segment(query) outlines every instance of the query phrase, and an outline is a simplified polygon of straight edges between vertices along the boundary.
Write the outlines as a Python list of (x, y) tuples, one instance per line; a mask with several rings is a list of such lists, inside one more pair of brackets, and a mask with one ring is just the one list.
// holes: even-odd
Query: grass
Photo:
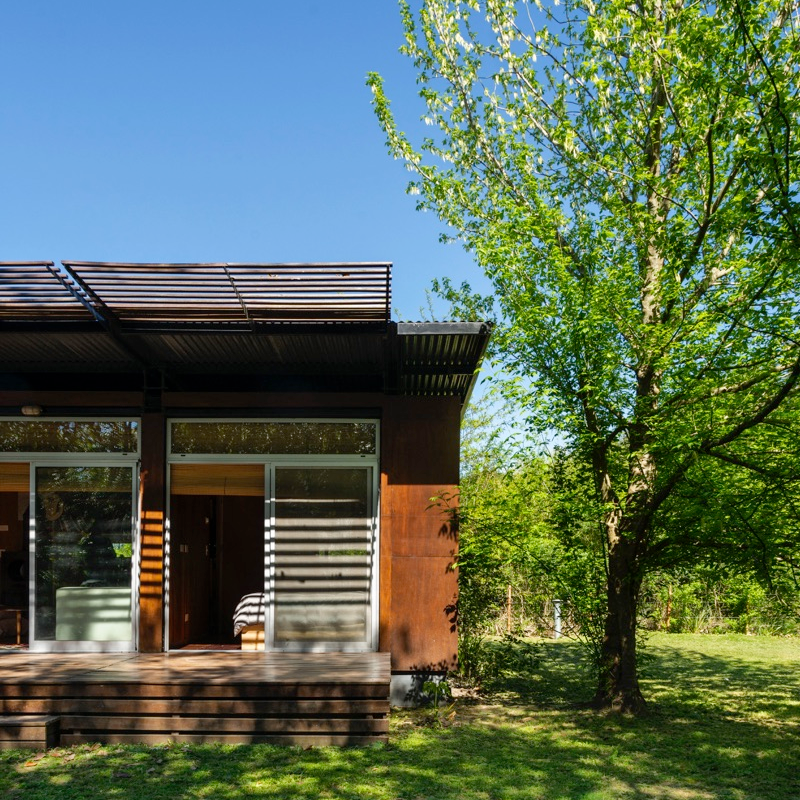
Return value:
[(646, 649), (643, 686), (651, 711), (637, 719), (598, 714), (575, 703), (589, 697), (579, 646), (568, 642), (546, 643), (540, 669), (529, 681), (508, 680), (491, 699), (457, 701), (454, 718), (443, 727), (431, 725), (430, 712), (395, 712), (390, 745), (364, 749), (298, 749), (263, 746), (81, 746), (40, 753), (0, 751), (0, 797), (30, 800), (82, 798), (217, 798), (235, 800), (242, 798), (425, 800), (564, 799), (601, 800), (666, 798), (672, 800), (798, 800), (800, 789), (800, 640), (740, 636), (652, 635)]

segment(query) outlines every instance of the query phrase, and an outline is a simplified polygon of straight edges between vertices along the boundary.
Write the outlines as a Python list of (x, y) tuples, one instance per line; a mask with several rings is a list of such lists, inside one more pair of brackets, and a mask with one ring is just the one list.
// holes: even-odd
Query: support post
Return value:
[(140, 546), (139, 617), (139, 652), (162, 652), (164, 647), (164, 533), (166, 505), (165, 500), (166, 425), (164, 413), (159, 412), (145, 412), (142, 417), (141, 445), (140, 502), (141, 539)]

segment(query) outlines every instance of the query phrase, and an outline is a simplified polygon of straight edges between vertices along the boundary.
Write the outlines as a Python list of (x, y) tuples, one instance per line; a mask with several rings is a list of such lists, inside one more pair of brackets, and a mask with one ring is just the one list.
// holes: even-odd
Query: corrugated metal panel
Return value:
[(132, 337), (139, 351), (146, 351), (153, 361), (179, 372), (196, 372), (199, 368), (212, 369), (222, 372), (251, 372), (263, 369), (277, 369), (286, 373), (379, 372), (383, 369), (385, 356), (383, 338), (380, 334), (361, 334), (354, 336), (338, 333), (306, 335), (289, 333), (263, 334), (243, 333), (148, 334)]
[(137, 369), (138, 365), (109, 335), (99, 330), (92, 333), (42, 333), (0, 332), (0, 368), (8, 371), (80, 369), (91, 372), (113, 369), (117, 371), (124, 369)]
[(406, 395), (423, 396), (457, 396), (465, 399), (470, 386), (471, 377), (442, 375), (417, 375), (411, 374), (404, 376), (402, 384), (402, 393)]
[(490, 333), (490, 326), (480, 323), (434, 323), (430, 324), (412, 324), (399, 326), (402, 390), (404, 394), (434, 396), (467, 396), (487, 344)]
[(482, 352), (487, 335), (475, 334), (476, 335), (452, 334), (444, 333), (439, 334), (406, 336), (400, 337), (403, 344), (401, 353), (404, 367), (409, 369), (431, 367), (439, 367), (464, 368), (469, 371), (474, 370), (476, 360)]
[[(490, 333), (490, 327), (484, 324), (442, 323), (437, 325), (419, 326), (413, 335), (401, 336), (401, 366), (403, 377), (402, 389), (405, 394), (428, 396), (459, 396), (463, 401), (467, 398), (475, 378), (476, 371), (484, 354)], [(432, 332), (418, 332), (426, 329)]]
[(342, 368), (347, 368), (351, 371), (379, 371), (383, 369), (385, 361), (385, 340), (382, 335), (362, 333), (354, 336), (332, 334), (326, 335), (279, 335), (272, 337), (274, 346), (281, 363), (287, 365), (295, 364), (304, 366), (307, 370), (316, 369), (324, 369), (331, 371)]

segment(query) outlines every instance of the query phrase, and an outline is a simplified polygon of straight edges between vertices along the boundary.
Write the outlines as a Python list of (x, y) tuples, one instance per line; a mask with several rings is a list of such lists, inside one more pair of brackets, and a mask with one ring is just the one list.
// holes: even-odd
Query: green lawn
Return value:
[(0, 795), (4, 798), (208, 798), (443, 798), (474, 800), (529, 798), (603, 800), (634, 798), (800, 800), (800, 640), (737, 636), (652, 635), (646, 648), (644, 688), (651, 712), (640, 720), (601, 715), (574, 704), (590, 696), (579, 669), (580, 651), (572, 642), (546, 643), (539, 673), (528, 683), (509, 682), (493, 700), (459, 701), (452, 724), (432, 728), (429, 714), (401, 712), (394, 714), (390, 746), (365, 749), (296, 749), (261, 746), (76, 747), (55, 750), (45, 755), (8, 751), (0, 753)]

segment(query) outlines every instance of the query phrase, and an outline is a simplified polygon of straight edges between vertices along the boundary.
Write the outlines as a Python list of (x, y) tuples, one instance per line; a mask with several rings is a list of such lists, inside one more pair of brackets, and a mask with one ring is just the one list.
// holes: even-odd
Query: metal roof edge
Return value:
[(487, 331), (486, 336), (482, 344), (480, 352), (476, 361), (476, 367), (463, 398), (461, 408), (461, 420), (463, 418), (475, 387), (482, 363), (486, 354), (491, 336), (491, 332), (494, 326), (492, 322), (485, 323)]
[(397, 331), (399, 335), (461, 335), (487, 335), (491, 332), (493, 325), (490, 321), (473, 322), (454, 321), (450, 322), (397, 322)]

